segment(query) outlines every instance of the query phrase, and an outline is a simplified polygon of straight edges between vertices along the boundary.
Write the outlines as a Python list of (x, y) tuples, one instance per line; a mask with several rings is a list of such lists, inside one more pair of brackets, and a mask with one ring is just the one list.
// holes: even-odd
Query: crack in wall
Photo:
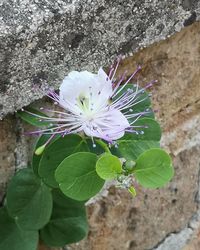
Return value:
[(190, 107), (194, 107), (195, 105), (200, 103), (200, 98), (196, 99), (193, 101), (189, 103), (188, 103), (185, 105), (181, 107), (180, 108), (179, 110), (172, 114), (172, 118), (173, 117), (185, 110)]

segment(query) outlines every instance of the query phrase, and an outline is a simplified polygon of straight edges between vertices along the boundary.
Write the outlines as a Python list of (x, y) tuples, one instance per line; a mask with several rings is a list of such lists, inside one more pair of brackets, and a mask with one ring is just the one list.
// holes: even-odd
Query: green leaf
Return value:
[[(126, 110), (124, 110), (124, 112), (128, 111), (130, 109), (134, 110), (131, 112), (135, 113), (139, 113), (145, 111), (147, 109), (149, 109), (150, 112), (147, 114), (143, 116), (147, 117), (151, 117), (154, 118), (154, 114), (152, 110), (151, 109), (151, 101), (149, 97), (149, 95), (147, 91), (143, 91), (142, 93), (137, 95), (135, 98), (135, 104), (131, 107), (130, 107)], [(133, 89), (134, 91), (136, 90), (136, 86), (132, 84), (127, 84), (124, 88), (114, 99), (115, 100), (123, 93), (129, 89)], [(142, 89), (140, 88), (139, 88), (138, 91)], [(134, 119), (135, 118), (131, 119), (134, 120)]]
[(64, 137), (61, 137), (54, 142), (49, 145), (45, 150), (40, 161), (38, 172), (40, 177), (41, 177), (46, 184), (52, 187), (57, 188), (58, 184), (55, 179), (55, 171), (59, 164), (68, 156), (74, 153), (88, 151), (88, 147), (86, 143), (80, 136), (76, 135), (68, 135), (63, 138)]
[(23, 231), (16, 225), (14, 219), (10, 218), (5, 208), (0, 208), (0, 249), (5, 250), (36, 250), (38, 243), (38, 232), (36, 231)]
[(126, 141), (119, 141), (119, 143), (118, 148), (112, 148), (112, 153), (117, 156), (120, 157), (124, 158), (127, 160), (131, 160), (135, 161), (142, 153), (151, 148), (158, 148), (160, 147), (159, 142), (153, 141), (140, 141), (128, 140)]
[(53, 190), (53, 199), (54, 199), (52, 216), (49, 222), (41, 231), (40, 235), (45, 244), (52, 247), (63, 247), (64, 245), (74, 243), (79, 241), (86, 237), (88, 230), (88, 225), (87, 223), (85, 207), (83, 202), (76, 201), (69, 198), (65, 196), (58, 190)]
[(59, 184), (61, 191), (67, 196), (73, 199), (83, 201), (81, 200), (86, 200), (90, 198), (99, 192), (105, 182), (97, 175), (95, 167), (96, 165), (97, 157), (95, 154), (87, 152), (81, 152), (77, 153), (71, 155), (63, 160), (61, 164), (58, 167), (55, 174), (56, 180)]
[[(42, 155), (36, 155), (35, 153), (36, 149), (37, 149), (46, 143), (48, 139), (49, 139), (51, 135), (41, 135), (38, 139), (34, 148), (33, 153), (32, 162), (32, 166), (34, 173), (38, 176), (39, 176), (38, 171), (40, 159), (41, 159)], [(59, 134), (58, 136), (54, 136), (48, 146), (60, 137)]]
[[(38, 110), (31, 107), (29, 107), (25, 109), (27, 110), (26, 111), (18, 111), (17, 114), (21, 119), (30, 124), (37, 127), (51, 126), (51, 123), (49, 122), (43, 122), (43, 121), (41, 122), (39, 117), (37, 116), (32, 115), (35, 114), (43, 117), (47, 117), (47, 115), (39, 111)], [(28, 113), (29, 112), (31, 112), (29, 113)], [(32, 113), (34, 114), (31, 114)]]
[(91, 139), (89, 138), (86, 139), (86, 140), (89, 150), (89, 152), (94, 153), (98, 155), (100, 155), (104, 153), (105, 153), (105, 151), (102, 147), (102, 145), (101, 147), (98, 143), (97, 144), (95, 140), (95, 146), (94, 148), (93, 143)]
[(146, 128), (136, 128), (137, 131), (143, 131), (143, 134), (138, 134), (138, 135), (134, 133), (126, 133), (124, 137), (118, 141), (129, 140), (142, 140), (149, 141), (147, 140), (156, 141), (160, 141), (161, 137), (161, 130), (160, 126), (154, 119), (150, 118), (141, 118), (132, 125), (135, 126), (146, 126)]
[(148, 128), (144, 128), (144, 134), (142, 135), (131, 134), (127, 134), (122, 138), (118, 140), (118, 148), (112, 148), (111, 150), (113, 154), (119, 156), (117, 157), (122, 157), (126, 159), (127, 160), (136, 160), (140, 154), (151, 148), (160, 148), (159, 141), (161, 137), (161, 130), (159, 125), (154, 119), (148, 118), (143, 118), (138, 120), (135, 124), (137, 126), (148, 126)]
[(141, 185), (147, 188), (156, 188), (164, 186), (173, 176), (174, 172), (172, 165), (172, 162), (170, 157), (166, 152), (161, 149), (151, 149), (147, 151), (140, 155), (136, 161), (136, 166), (133, 173), (134, 173), (135, 177)]
[(103, 154), (98, 160), (96, 164), (96, 171), (99, 176), (103, 179), (106, 180), (113, 179), (117, 178), (118, 174), (122, 173), (122, 165), (119, 159), (115, 156), (111, 154), (107, 153)]
[(50, 191), (48, 187), (43, 184), (40, 179), (35, 176), (31, 169), (24, 169), (19, 171), (12, 179), (8, 187), (7, 194), (7, 205), (8, 211), (11, 217), (15, 219), (17, 224), (24, 230), (36, 230), (41, 228), (48, 222), (51, 215), (52, 207), (52, 196)]

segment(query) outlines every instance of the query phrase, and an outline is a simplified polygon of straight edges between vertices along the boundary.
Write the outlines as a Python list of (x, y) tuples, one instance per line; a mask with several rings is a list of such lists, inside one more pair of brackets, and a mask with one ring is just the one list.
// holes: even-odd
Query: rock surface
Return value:
[(86, 0), (60, 0), (56, 1), (52, 0), (1, 0), (0, 6), (0, 117), (21, 108), (36, 99), (40, 98), (46, 93), (49, 86), (58, 87), (65, 74), (72, 70), (80, 70), (87, 69), (93, 71), (102, 65), (107, 65), (117, 54), (121, 53), (126, 55), (152, 43), (163, 39), (199, 19), (200, 16), (199, 1), (189, 0), (166, 0), (162, 1), (156, 0), (129, 0), (125, 1), (121, 0), (112, 1), (108, 0), (96, 0), (92, 1)]
[[(69, 70), (78, 69), (84, 69), (94, 70), (101, 65), (107, 65), (113, 57), (121, 51), (127, 55), (149, 44), (154, 44), (137, 52), (132, 56), (127, 57), (120, 65), (119, 74), (126, 69), (130, 75), (138, 63), (144, 66), (139, 78), (141, 85), (148, 80), (158, 79), (158, 83), (152, 90), (154, 108), (158, 109), (157, 118), (161, 123), (163, 130), (162, 144), (173, 157), (176, 175), (171, 183), (163, 189), (146, 191), (137, 186), (138, 196), (132, 200), (127, 192), (111, 187), (108, 191), (108, 195), (88, 206), (88, 212), (90, 219), (90, 232), (87, 239), (78, 244), (72, 245), (68, 249), (79, 250), (173, 250), (200, 250), (200, 244), (200, 100), (200, 22), (189, 25), (199, 18), (199, 1), (192, 0), (146, 1), (119, 1), (55, 1), (51, 0), (29, 1), (25, 0), (15, 1), (1, 1), (0, 12), (0, 60), (3, 65), (0, 69), (0, 106), (2, 116), (32, 102), (42, 96), (46, 91), (47, 83), (55, 87)], [(27, 165), (30, 152), (30, 144), (23, 135), (23, 130), (27, 128), (13, 116), (9, 116), (0, 122), (0, 202), (4, 194), (6, 183), (15, 170)], [(163, 41), (156, 42), (180, 30), (183, 26), (187, 26), (182, 31)], [(44, 250), (50, 249), (41, 245), (39, 249)]]

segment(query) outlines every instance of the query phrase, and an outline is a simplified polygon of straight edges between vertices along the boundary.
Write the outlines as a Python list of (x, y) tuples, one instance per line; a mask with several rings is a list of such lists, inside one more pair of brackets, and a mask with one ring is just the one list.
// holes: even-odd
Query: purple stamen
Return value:
[(115, 76), (117, 70), (120, 62), (121, 61), (121, 57), (120, 55), (117, 59), (117, 62), (112, 76), (111, 81), (112, 82)]
[(120, 91), (116, 91), (118, 92), (113, 96), (115, 96), (123, 90), (124, 88), (136, 74), (141, 70), (141, 66), (137, 66), (139, 67), (135, 70), (136, 71), (132, 73), (132, 74), (125, 83), (119, 90)]
[(153, 80), (147, 84), (144, 88), (145, 89), (147, 89), (153, 86), (153, 84), (159, 82), (157, 80)]

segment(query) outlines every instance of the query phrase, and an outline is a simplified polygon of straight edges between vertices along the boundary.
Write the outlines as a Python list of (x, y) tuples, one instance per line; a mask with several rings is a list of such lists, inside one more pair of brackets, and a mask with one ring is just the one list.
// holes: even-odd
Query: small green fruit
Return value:
[(38, 155), (38, 156), (42, 154), (46, 146), (46, 144), (43, 145), (39, 147), (35, 150), (35, 154)]
[(130, 161), (126, 161), (125, 166), (124, 164), (124, 169), (130, 171), (132, 171), (134, 168), (136, 164), (136, 162), (131, 160)]

